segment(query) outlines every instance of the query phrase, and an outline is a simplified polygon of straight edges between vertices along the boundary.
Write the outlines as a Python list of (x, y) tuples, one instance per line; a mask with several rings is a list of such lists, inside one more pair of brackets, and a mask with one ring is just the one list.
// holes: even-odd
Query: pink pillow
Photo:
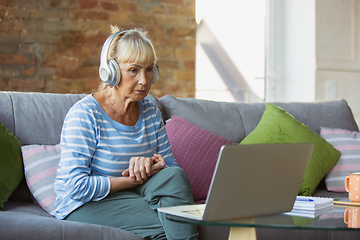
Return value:
[(184, 170), (187, 175), (191, 185), (193, 197), (195, 202), (205, 202), (219, 153), (220, 149), (222, 145), (232, 145), (232, 142), (217, 135), (188, 122), (185, 120), (177, 116), (173, 116), (166, 124), (166, 128), (174, 156), (180, 167)]

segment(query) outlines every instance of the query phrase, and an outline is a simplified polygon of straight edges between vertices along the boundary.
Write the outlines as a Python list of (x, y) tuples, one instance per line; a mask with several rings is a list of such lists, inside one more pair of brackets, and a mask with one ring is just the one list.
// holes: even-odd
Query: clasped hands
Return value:
[(126, 177), (130, 177), (133, 182), (137, 182), (138, 184), (142, 184), (147, 181), (150, 177), (154, 175), (160, 171), (165, 167), (166, 163), (165, 159), (159, 154), (154, 154), (154, 156), (150, 158), (151, 157), (132, 157), (130, 160), (129, 164), (129, 168), (125, 170), (122, 174), (122, 175)]

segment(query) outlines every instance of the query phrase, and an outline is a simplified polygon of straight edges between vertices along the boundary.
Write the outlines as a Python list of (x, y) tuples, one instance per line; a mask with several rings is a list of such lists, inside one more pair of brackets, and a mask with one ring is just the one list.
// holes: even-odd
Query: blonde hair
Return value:
[[(114, 59), (118, 64), (123, 63), (135, 63), (140, 64), (156, 62), (156, 53), (154, 48), (151, 42), (147, 36), (147, 32), (146, 32), (139, 28), (135, 29), (127, 30), (123, 33), (118, 35), (112, 42), (110, 46), (108, 55), (108, 59)], [(117, 26), (111, 25), (111, 32), (114, 33), (121, 31)], [(106, 89), (108, 85), (102, 82), (99, 87), (98, 91)]]

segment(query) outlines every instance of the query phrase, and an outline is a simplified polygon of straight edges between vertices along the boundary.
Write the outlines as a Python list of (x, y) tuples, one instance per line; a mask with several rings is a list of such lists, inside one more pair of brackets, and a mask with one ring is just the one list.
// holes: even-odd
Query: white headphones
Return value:
[[(100, 59), (100, 63), (99, 74), (101, 80), (105, 83), (111, 87), (118, 85), (121, 79), (120, 69), (118, 64), (115, 60), (111, 59), (107, 59), (108, 53), (111, 43), (116, 36), (120, 35), (124, 35), (127, 31), (128, 30), (123, 30), (118, 32), (114, 33), (108, 37), (104, 44), (102, 48)], [(156, 62), (153, 69), (154, 73), (153, 79), (151, 84), (155, 83), (159, 75), (159, 68)]]

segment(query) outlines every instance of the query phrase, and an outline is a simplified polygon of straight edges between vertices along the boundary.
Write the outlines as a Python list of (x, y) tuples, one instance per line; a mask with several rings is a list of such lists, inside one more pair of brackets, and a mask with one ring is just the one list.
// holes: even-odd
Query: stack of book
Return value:
[(334, 204), (334, 200), (333, 198), (311, 197), (297, 196), (296, 200), (293, 207), (292, 211), (284, 214), (304, 217), (315, 218), (328, 211), (332, 209)]

